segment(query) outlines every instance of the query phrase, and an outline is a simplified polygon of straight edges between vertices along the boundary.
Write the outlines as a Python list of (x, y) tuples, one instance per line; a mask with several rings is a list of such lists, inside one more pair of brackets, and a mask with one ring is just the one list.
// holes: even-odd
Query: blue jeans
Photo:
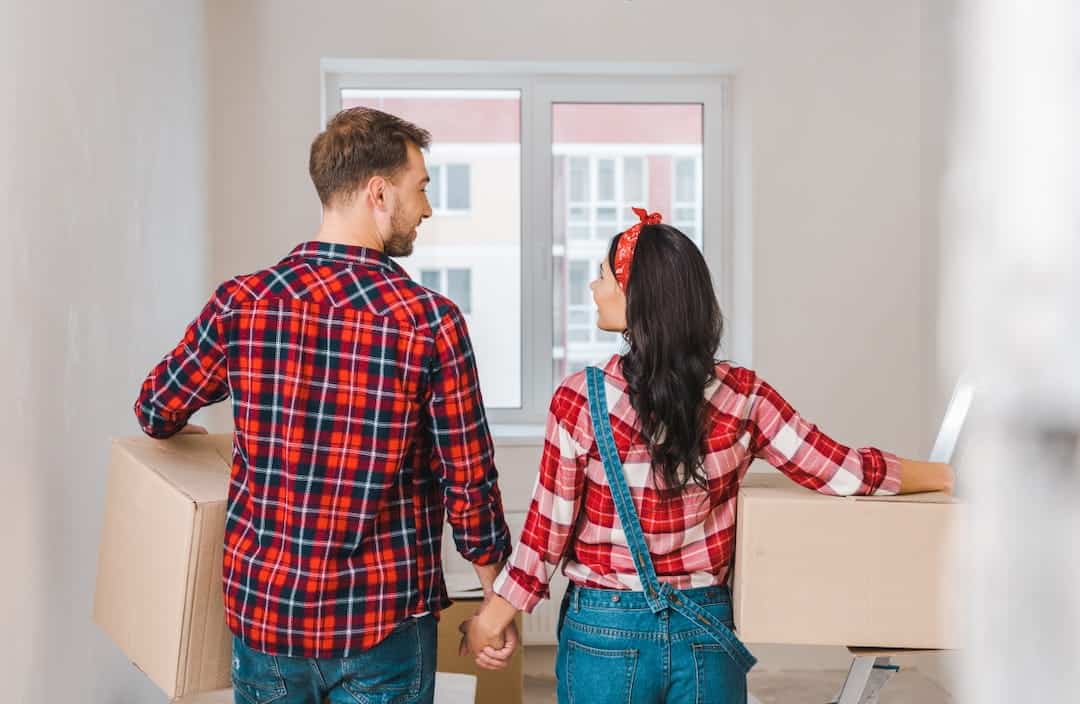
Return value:
[(321, 704), (326, 701), (336, 704), (432, 704), (434, 695), (434, 674), (436, 666), (436, 622), (431, 614), (418, 618), (409, 618), (397, 627), (385, 640), (369, 650), (347, 658), (312, 659), (269, 655), (249, 648), (234, 636), (232, 677), (235, 704)]
[[(635, 704), (670, 702), (681, 704), (745, 704), (747, 698), (745, 673), (705, 630), (670, 608), (653, 614), (642, 592), (582, 588), (571, 584), (562, 605), (556, 668), (558, 701), (562, 704)], [(680, 595), (697, 603), (716, 619), (732, 628), (732, 613), (729, 593), (726, 587), (707, 587), (680, 591)]]

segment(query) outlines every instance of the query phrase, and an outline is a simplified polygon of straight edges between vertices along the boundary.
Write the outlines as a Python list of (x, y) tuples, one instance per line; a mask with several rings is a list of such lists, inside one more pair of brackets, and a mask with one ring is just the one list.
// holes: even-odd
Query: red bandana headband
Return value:
[(643, 226), (661, 224), (662, 216), (658, 213), (649, 213), (645, 210), (640, 208), (632, 208), (633, 212), (639, 217), (640, 221), (629, 228), (621, 235), (614, 259), (614, 275), (620, 287), (625, 292), (627, 288), (630, 271), (638, 239)]

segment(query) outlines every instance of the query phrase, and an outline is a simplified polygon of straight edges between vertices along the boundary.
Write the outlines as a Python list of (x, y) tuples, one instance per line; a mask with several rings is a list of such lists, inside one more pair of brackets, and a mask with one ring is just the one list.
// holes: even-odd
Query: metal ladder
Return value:
[(875, 655), (854, 655), (846, 678), (836, 699), (832, 704), (878, 704), (879, 695), (884, 686), (899, 669), (890, 656), (881, 654)]
[[(884, 654), (860, 654), (853, 652), (854, 656), (847, 675), (839, 693), (831, 704), (878, 704), (880, 692), (892, 676), (899, 671), (899, 667), (892, 662), (891, 656)], [(760, 700), (748, 693), (747, 704), (761, 704)]]

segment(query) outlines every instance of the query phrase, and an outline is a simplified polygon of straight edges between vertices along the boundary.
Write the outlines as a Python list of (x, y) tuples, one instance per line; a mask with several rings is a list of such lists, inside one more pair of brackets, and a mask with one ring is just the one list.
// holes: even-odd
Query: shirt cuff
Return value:
[(882, 451), (881, 453), (885, 463), (885, 476), (880, 485), (875, 491), (873, 495), (878, 496), (889, 496), (898, 494), (900, 489), (901, 479), (901, 466), (899, 458), (894, 454)]
[(143, 403), (141, 399), (135, 403), (134, 409), (136, 417), (144, 434), (157, 439), (165, 439), (177, 434), (187, 423), (187, 418), (172, 420), (167, 418), (157, 409), (151, 405)]
[(500, 511), (495, 519), (495, 526), (496, 536), (493, 540), (475, 541), (471, 542), (454, 528), (454, 537), (458, 547), (459, 554), (468, 562), (478, 566), (483, 566), (503, 562), (509, 559), (512, 549), (512, 537)]
[(497, 544), (490, 549), (483, 552), (471, 552), (463, 557), (472, 564), (479, 566), (483, 566), (506, 561), (509, 557), (512, 551), (509, 539), (505, 541)]
[(527, 586), (529, 582), (538, 583), (535, 579), (528, 576), (520, 570), (508, 564), (499, 574), (493, 584), (493, 591), (517, 609), (526, 613), (531, 613), (542, 600), (548, 597), (547, 585), (540, 585), (540, 592)]

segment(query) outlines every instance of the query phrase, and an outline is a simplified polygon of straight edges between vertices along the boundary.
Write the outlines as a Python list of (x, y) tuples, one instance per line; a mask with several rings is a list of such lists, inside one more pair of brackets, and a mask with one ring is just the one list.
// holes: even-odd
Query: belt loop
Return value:
[(580, 613), (580, 590), (575, 586), (573, 590), (572, 599), (572, 603), (573, 609), (575, 613)]

